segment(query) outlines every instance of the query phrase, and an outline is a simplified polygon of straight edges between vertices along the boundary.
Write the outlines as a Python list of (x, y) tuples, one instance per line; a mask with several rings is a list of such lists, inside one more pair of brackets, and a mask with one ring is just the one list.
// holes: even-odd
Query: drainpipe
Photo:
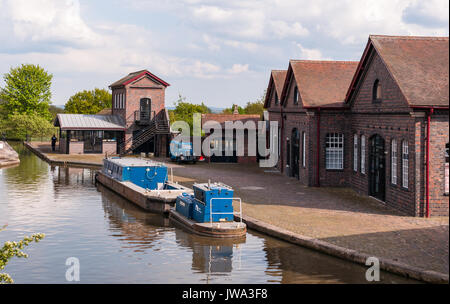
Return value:
[(429, 178), (430, 180), (429, 171), (430, 150), (430, 129), (431, 115), (433, 114), (434, 110), (433, 108), (430, 108), (428, 112), (427, 119), (427, 135), (426, 144), (426, 216), (428, 219), (430, 215), (429, 212), (429, 203), (430, 199), (429, 186)]
[(317, 148), (316, 163), (317, 161), (316, 170), (316, 183), (317, 187), (320, 187), (320, 176), (319, 178), (320, 170), (320, 107), (318, 107), (317, 110)]
[(284, 123), (283, 110), (283, 106), (281, 105), (280, 113), (281, 117), (281, 131), (279, 135), (282, 138), (279, 138), (280, 146), (280, 154), (281, 158), (280, 165), (280, 170), (282, 174), (284, 171), (284, 153), (283, 155), (284, 149)]

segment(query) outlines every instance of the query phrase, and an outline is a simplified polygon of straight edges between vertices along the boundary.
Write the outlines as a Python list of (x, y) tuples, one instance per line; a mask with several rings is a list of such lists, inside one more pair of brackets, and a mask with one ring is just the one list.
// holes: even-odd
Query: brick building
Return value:
[(112, 91), (112, 114), (120, 116), (125, 122), (125, 132), (124, 141), (119, 144), (122, 153), (132, 152), (153, 152), (158, 156), (164, 156), (168, 154), (169, 137), (170, 133), (168, 113), (165, 107), (165, 90), (169, 84), (146, 70), (142, 70), (131, 73), (119, 80), (113, 83), (109, 86)]
[[(268, 116), (267, 121), (277, 121), (278, 125), (278, 133), (277, 131), (275, 142), (278, 142), (279, 149), (277, 149), (278, 160), (276, 166), (281, 172), (283, 170), (283, 166), (281, 164), (280, 151), (282, 136), (283, 124), (282, 113), (281, 115), (282, 107), (280, 101), (285, 80), (287, 71), (285, 70), (273, 70), (272, 69), (268, 87), (266, 93), (266, 97), (264, 103), (264, 107), (267, 111)], [(270, 142), (269, 137), (269, 129), (267, 132), (267, 139), (268, 147)]]
[[(205, 130), (205, 137), (206, 137), (212, 134), (207, 130), (214, 127), (214, 124), (220, 124), (222, 131), (221, 138), (216, 138), (210, 142), (210, 152), (216, 151), (215, 155), (206, 158), (211, 162), (227, 162), (242, 163), (257, 162), (257, 144), (256, 135), (258, 124), (261, 118), (259, 114), (238, 114), (236, 106), (233, 114), (216, 114), (214, 113), (202, 114), (201, 121), (202, 129)], [(255, 134), (255, 143), (256, 151), (254, 155), (249, 150), (249, 129)], [(240, 121), (243, 125), (236, 124), (232, 134), (226, 134), (225, 129), (226, 123), (235, 123)], [(243, 137), (243, 141), (239, 142), (237, 139), (238, 132), (242, 132)], [(242, 149), (242, 155), (238, 154), (239, 149)], [(250, 121), (250, 124), (245, 124)]]
[(80, 154), (85, 153), (115, 153), (122, 154), (144, 152), (154, 152), (156, 156), (165, 156), (168, 152), (170, 130), (168, 114), (165, 108), (165, 88), (170, 85), (145, 69), (131, 73), (110, 85), (112, 92), (112, 109), (106, 109), (95, 115), (73, 114), (58, 114), (54, 125), (60, 127), (60, 152)]
[[(448, 215), (448, 121), (448, 91), (449, 59), (448, 38), (425, 37), (370, 36), (360, 62), (300, 61), (290, 61), (278, 110), (272, 109), (273, 96), (268, 96), (266, 102), (270, 120), (281, 120), (280, 161), (279, 168), (288, 175), (298, 178), (303, 184), (311, 186), (347, 186), (362, 194), (370, 195), (406, 214), (417, 216), (430, 216)], [(273, 92), (273, 73), (269, 85), (268, 92)]]
[(346, 154), (351, 164), (348, 168), (348, 179), (351, 187), (358, 192), (376, 197), (387, 204), (408, 214), (417, 216), (438, 215), (448, 215), (449, 202), (445, 187), (445, 150), (449, 140), (449, 38), (431, 37), (370, 36), (346, 97), (346, 106), (350, 107), (351, 119), (351, 128), (352, 152)]

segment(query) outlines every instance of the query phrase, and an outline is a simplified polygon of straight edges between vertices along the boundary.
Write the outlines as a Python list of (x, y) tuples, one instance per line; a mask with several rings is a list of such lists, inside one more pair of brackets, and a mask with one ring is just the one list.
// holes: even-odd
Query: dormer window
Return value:
[(299, 96), (298, 90), (297, 86), (295, 86), (294, 91), (294, 104), (298, 104)]
[(374, 81), (372, 96), (372, 101), (375, 102), (381, 102), (382, 97), (381, 90), (381, 85), (378, 79)]
[(279, 103), (279, 101), (278, 96), (276, 91), (275, 94), (275, 104), (278, 105)]

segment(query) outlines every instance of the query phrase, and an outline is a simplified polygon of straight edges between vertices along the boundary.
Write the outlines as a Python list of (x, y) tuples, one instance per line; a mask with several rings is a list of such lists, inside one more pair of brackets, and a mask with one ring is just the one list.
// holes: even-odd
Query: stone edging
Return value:
[(64, 166), (69, 165), (73, 166), (92, 167), (102, 167), (102, 165), (101, 164), (85, 162), (69, 161), (57, 161), (53, 160), (50, 158), (44, 153), (43, 153), (29, 143), (28, 142), (24, 142), (24, 144), (28, 149), (34, 153), (39, 157), (45, 161), (52, 165), (62, 165)]
[[(243, 216), (242, 220), (246, 223), (248, 228), (288, 242), (321, 252), (344, 259), (360, 264), (365, 265), (366, 259), (372, 256), (352, 249), (350, 249), (339, 246), (317, 239), (292, 232), (261, 221), (251, 217)], [(378, 258), (380, 262), (380, 267), (381, 269), (395, 274), (429, 283), (442, 284), (449, 284), (449, 275), (433, 271), (425, 270), (396, 261), (384, 258)], [(234, 216), (239, 220), (240, 216)]]

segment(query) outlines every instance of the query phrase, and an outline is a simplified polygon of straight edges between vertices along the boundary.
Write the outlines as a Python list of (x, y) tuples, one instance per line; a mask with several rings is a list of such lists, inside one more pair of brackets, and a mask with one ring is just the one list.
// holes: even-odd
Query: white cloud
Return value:
[(307, 36), (309, 33), (308, 29), (304, 28), (299, 22), (294, 22), (296, 23), (289, 24), (286, 22), (279, 20), (275, 21), (270, 22), (270, 26), (271, 30), (277, 37), (282, 38), (283, 38), (291, 36), (298, 37)]
[(91, 45), (96, 43), (98, 37), (84, 22), (80, 16), (80, 9), (79, 2), (75, 0), (58, 1), (46, 0), (26, 1), (28, 0), (10, 0), (5, 2), (4, 7), (8, 12), (13, 27), (13, 31), (16, 38), (24, 42), (41, 42), (67, 44), (75, 46), (84, 45)]
[(249, 68), (249, 64), (233, 64), (233, 65), (230, 69), (226, 70), (231, 74), (240, 74), (246, 72), (248, 72)]
[[(265, 87), (268, 73), (272, 68), (286, 68), (289, 59), (359, 59), (369, 34), (415, 35), (448, 35), (448, 0), (419, 1), (415, 0), (337, 1), (321, 0), (231, 0), (225, 1), (203, 0), (166, 0), (162, 1), (132, 0), (115, 3), (103, 11), (88, 10), (93, 2), (86, 1), (81, 11), (78, 0), (0, 0), (0, 70), (5, 71), (12, 65), (28, 62), (40, 64), (51, 72), (59, 75), (55, 83), (64, 83), (64, 87), (55, 87), (56, 96), (60, 90), (75, 91), (98, 83), (105, 85), (131, 71), (147, 68), (170, 82), (171, 78), (179, 82), (189, 79), (193, 84), (196, 78), (206, 79), (217, 88), (225, 86), (233, 80), (245, 87)], [(144, 20), (137, 16), (157, 14), (158, 26), (153, 26), (151, 17)], [(78, 75), (80, 88), (73, 86), (69, 75)], [(236, 96), (251, 94), (243, 89), (235, 92)], [(83, 15), (84, 9), (90, 12), (91, 20), (86, 20), (88, 15)], [(206, 92), (202, 86), (194, 90), (202, 94)], [(262, 83), (255, 86), (254, 78)], [(262, 92), (256, 91), (255, 98)]]
[(299, 57), (297, 58), (304, 60), (329, 60), (332, 58), (324, 57), (323, 58), (322, 52), (318, 49), (307, 48), (298, 43), (298, 44), (295, 45), (300, 49)]

